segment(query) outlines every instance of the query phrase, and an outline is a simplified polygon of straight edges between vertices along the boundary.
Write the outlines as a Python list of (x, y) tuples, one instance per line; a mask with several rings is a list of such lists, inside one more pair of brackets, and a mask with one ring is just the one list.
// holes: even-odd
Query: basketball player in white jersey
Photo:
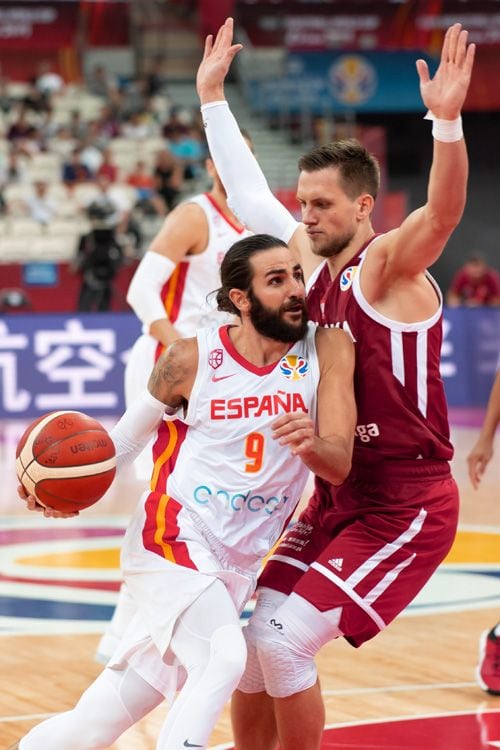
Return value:
[[(353, 346), (345, 331), (320, 329), (307, 322), (303, 276), (298, 256), (281, 241), (267, 235), (257, 235), (237, 242), (225, 257), (221, 269), (222, 285), (217, 294), (218, 309), (238, 315), (241, 325), (199, 330), (196, 338), (177, 340), (155, 366), (149, 385), (111, 432), (120, 464), (134, 455), (155, 430), (157, 434), (151, 490), (146, 491), (127, 531), (122, 554), (123, 573), (139, 610), (111, 661), (71, 711), (54, 717), (33, 728), (16, 746), (23, 750), (97, 750), (110, 746), (128, 728), (183, 685), (161, 729), (156, 750), (179, 750), (183, 747), (205, 748), (218, 716), (245, 669), (246, 648), (239, 621), (240, 612), (253, 591), (262, 559), (279, 537), (301, 495), (309, 470), (337, 485), (349, 474), (354, 435)], [(49, 509), (44, 515), (65, 516)], [(34, 508), (35, 498), (29, 497), (28, 508)]]
[[(125, 370), (125, 402), (128, 407), (145, 388), (154, 365), (165, 348), (178, 338), (194, 336), (198, 328), (233, 321), (233, 316), (218, 311), (210, 294), (218, 287), (220, 264), (227, 250), (233, 243), (249, 234), (228, 207), (224, 188), (211, 160), (207, 158), (206, 169), (213, 183), (209, 192), (191, 197), (175, 208), (167, 217), (162, 227), (138, 266), (128, 290), (127, 301), (143, 324), (143, 333), (133, 345)], [(134, 613), (134, 608), (126, 587), (122, 585), (113, 615), (98, 645), (96, 659), (103, 663), (107, 662)], [(137, 477), (146, 483), (151, 475), (152, 463), (151, 444), (135, 460), (134, 467)], [(245, 135), (247, 143), (251, 145), (249, 138)]]

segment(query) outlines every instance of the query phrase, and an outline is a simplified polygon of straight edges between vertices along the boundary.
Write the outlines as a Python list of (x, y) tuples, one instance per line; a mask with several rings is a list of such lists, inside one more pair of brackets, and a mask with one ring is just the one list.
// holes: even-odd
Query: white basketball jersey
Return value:
[(277, 540), (300, 499), (309, 471), (300, 459), (291, 454), (290, 449), (272, 438), (272, 424), (282, 414), (292, 412), (304, 412), (316, 421), (316, 396), (319, 372), (315, 343), (315, 328), (311, 323), (305, 338), (293, 345), (282, 359), (268, 366), (258, 368), (238, 354), (230, 339), (228, 327), (205, 329), (198, 331), (199, 365), (185, 417), (165, 420), (160, 426), (153, 452), (155, 463), (150, 494), (146, 504), (148, 533), (143, 536), (145, 547), (164, 556), (163, 529), (170, 523), (169, 539), (178, 513), (189, 512), (207, 539), (212, 539), (246, 557), (262, 558)]
[(206, 215), (208, 227), (208, 240), (206, 248), (202, 253), (186, 256), (178, 265), (162, 289), (161, 296), (168, 317), (182, 337), (194, 336), (197, 328), (230, 322), (231, 318), (226, 314), (217, 311), (214, 296), (209, 294), (220, 287), (219, 268), (227, 251), (235, 242), (251, 234), (248, 230), (238, 226), (222, 213), (221, 209), (208, 193), (190, 197), (186, 202), (198, 204)]

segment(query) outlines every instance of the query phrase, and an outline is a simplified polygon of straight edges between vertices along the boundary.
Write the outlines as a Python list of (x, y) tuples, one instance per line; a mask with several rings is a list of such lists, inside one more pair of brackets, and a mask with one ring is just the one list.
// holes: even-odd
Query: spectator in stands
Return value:
[(27, 108), (22, 104), (19, 109), (17, 118), (12, 122), (8, 129), (6, 136), (9, 141), (14, 142), (24, 139), (32, 128), (33, 127), (27, 116)]
[(155, 180), (151, 172), (147, 167), (146, 162), (142, 160), (138, 160), (134, 169), (127, 177), (127, 183), (135, 188), (137, 192), (137, 201), (136, 206), (147, 214), (154, 214), (160, 216), (164, 216), (167, 212), (165, 203), (160, 195), (157, 194), (155, 187)]
[(136, 76), (123, 87), (123, 91), (125, 102), (125, 109), (127, 117), (136, 112), (142, 112), (147, 108), (150, 97), (148, 91), (147, 78), (144, 76)]
[(27, 213), (31, 218), (43, 225), (47, 224), (58, 215), (58, 208), (56, 202), (49, 196), (49, 187), (47, 182), (43, 180), (36, 180), (33, 185), (33, 194), (24, 200)]
[(55, 95), (59, 95), (64, 92), (65, 84), (64, 80), (61, 76), (53, 70), (50, 61), (44, 60), (38, 65), (38, 74), (35, 81), (36, 88), (44, 95), (50, 99)]
[(76, 109), (71, 111), (70, 116), (70, 120), (68, 124), (68, 128), (70, 132), (72, 137), (77, 140), (82, 140), (86, 136), (88, 127), (88, 123), (83, 120), (80, 110)]
[(153, 175), (154, 175), (156, 192), (160, 195), (169, 210), (175, 206), (179, 198), (183, 180), (183, 168), (168, 149), (160, 151), (157, 155)]
[(47, 145), (48, 150), (58, 154), (66, 161), (70, 160), (71, 156), (78, 144), (78, 140), (72, 134), (68, 126), (64, 125), (60, 125), (56, 134), (56, 135)]
[(97, 171), (97, 177), (104, 176), (108, 179), (110, 183), (116, 182), (118, 174), (118, 168), (113, 160), (113, 153), (110, 148), (105, 148), (102, 152), (102, 161)]
[(89, 128), (87, 134), (81, 143), (80, 156), (81, 161), (88, 169), (92, 177), (95, 177), (103, 160), (102, 150), (100, 146), (99, 141), (94, 123), (89, 123)]
[(39, 133), (42, 150), (50, 150), (49, 142), (54, 138), (57, 137), (60, 126), (54, 119), (54, 110), (50, 108), (42, 114), (39, 125)]
[(5, 189), (10, 185), (15, 184), (26, 183), (28, 179), (28, 172), (24, 160), (19, 155), (15, 147), (11, 147), (8, 152), (0, 157), (0, 214), (11, 213), (15, 212), (15, 204), (9, 203), (4, 193)]
[(461, 306), (474, 307), (486, 305), (500, 305), (500, 285), (499, 276), (496, 270), (488, 266), (483, 256), (478, 252), (469, 257), (465, 264), (456, 273), (446, 297), (447, 304), (451, 306)]
[(4, 188), (8, 185), (13, 184), (26, 183), (28, 179), (28, 173), (25, 160), (15, 147), (11, 147), (8, 152), (4, 155), (0, 164), (0, 189)]
[(198, 129), (195, 127), (191, 127), (186, 134), (182, 135), (181, 133), (177, 132), (170, 137), (169, 148), (171, 152), (178, 160), (183, 168), (183, 176), (184, 180), (192, 180), (199, 176), (203, 170), (203, 164), (207, 154), (207, 151), (202, 142)]
[(68, 186), (72, 186), (76, 184), (89, 181), (92, 176), (87, 166), (81, 162), (81, 151), (79, 148), (75, 148), (72, 152), (69, 159), (63, 164), (62, 181)]
[(149, 72), (145, 75), (146, 87), (146, 94), (151, 97), (162, 95), (166, 95), (167, 78), (164, 71), (165, 63), (163, 56), (158, 55), (153, 58)]
[(24, 96), (21, 100), (22, 105), (28, 110), (30, 110), (36, 113), (40, 113), (47, 112), (50, 108), (50, 97), (45, 93), (41, 91), (37, 88), (36, 83), (33, 81), (28, 83), (28, 88)]
[(29, 158), (42, 151), (43, 139), (38, 127), (31, 125), (25, 135), (16, 140), (16, 147), (19, 152)]
[(121, 135), (121, 123), (113, 107), (109, 103), (103, 104), (100, 115), (96, 123), (99, 132), (100, 138), (107, 142)]
[(131, 113), (122, 125), (121, 132), (122, 136), (131, 140), (140, 141), (156, 136), (156, 128), (152, 127), (151, 123), (146, 120), (141, 111), (138, 110)]
[(87, 88), (90, 94), (107, 99), (111, 98), (114, 93), (118, 88), (118, 84), (116, 80), (102, 64), (96, 64), (93, 68), (89, 75), (87, 77)]
[(189, 116), (182, 110), (178, 107), (172, 107), (169, 118), (163, 127), (162, 132), (163, 137), (169, 140), (173, 139), (176, 135), (187, 135), (189, 131), (190, 123), (185, 120), (189, 120)]

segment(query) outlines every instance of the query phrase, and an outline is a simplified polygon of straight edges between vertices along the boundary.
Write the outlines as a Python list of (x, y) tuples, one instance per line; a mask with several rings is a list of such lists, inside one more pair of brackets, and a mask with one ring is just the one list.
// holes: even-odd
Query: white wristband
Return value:
[(432, 134), (434, 139), (441, 142), (457, 142), (463, 138), (462, 118), (460, 116), (453, 120), (447, 120), (436, 118), (429, 110), (423, 119), (432, 119)]

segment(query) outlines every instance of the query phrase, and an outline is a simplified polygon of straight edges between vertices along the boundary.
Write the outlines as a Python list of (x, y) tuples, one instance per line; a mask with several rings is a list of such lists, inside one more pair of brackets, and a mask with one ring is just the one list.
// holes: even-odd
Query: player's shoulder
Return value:
[(198, 342), (196, 337), (180, 338), (169, 345), (162, 356), (163, 364), (168, 367), (180, 372), (190, 372), (197, 368), (198, 360)]

